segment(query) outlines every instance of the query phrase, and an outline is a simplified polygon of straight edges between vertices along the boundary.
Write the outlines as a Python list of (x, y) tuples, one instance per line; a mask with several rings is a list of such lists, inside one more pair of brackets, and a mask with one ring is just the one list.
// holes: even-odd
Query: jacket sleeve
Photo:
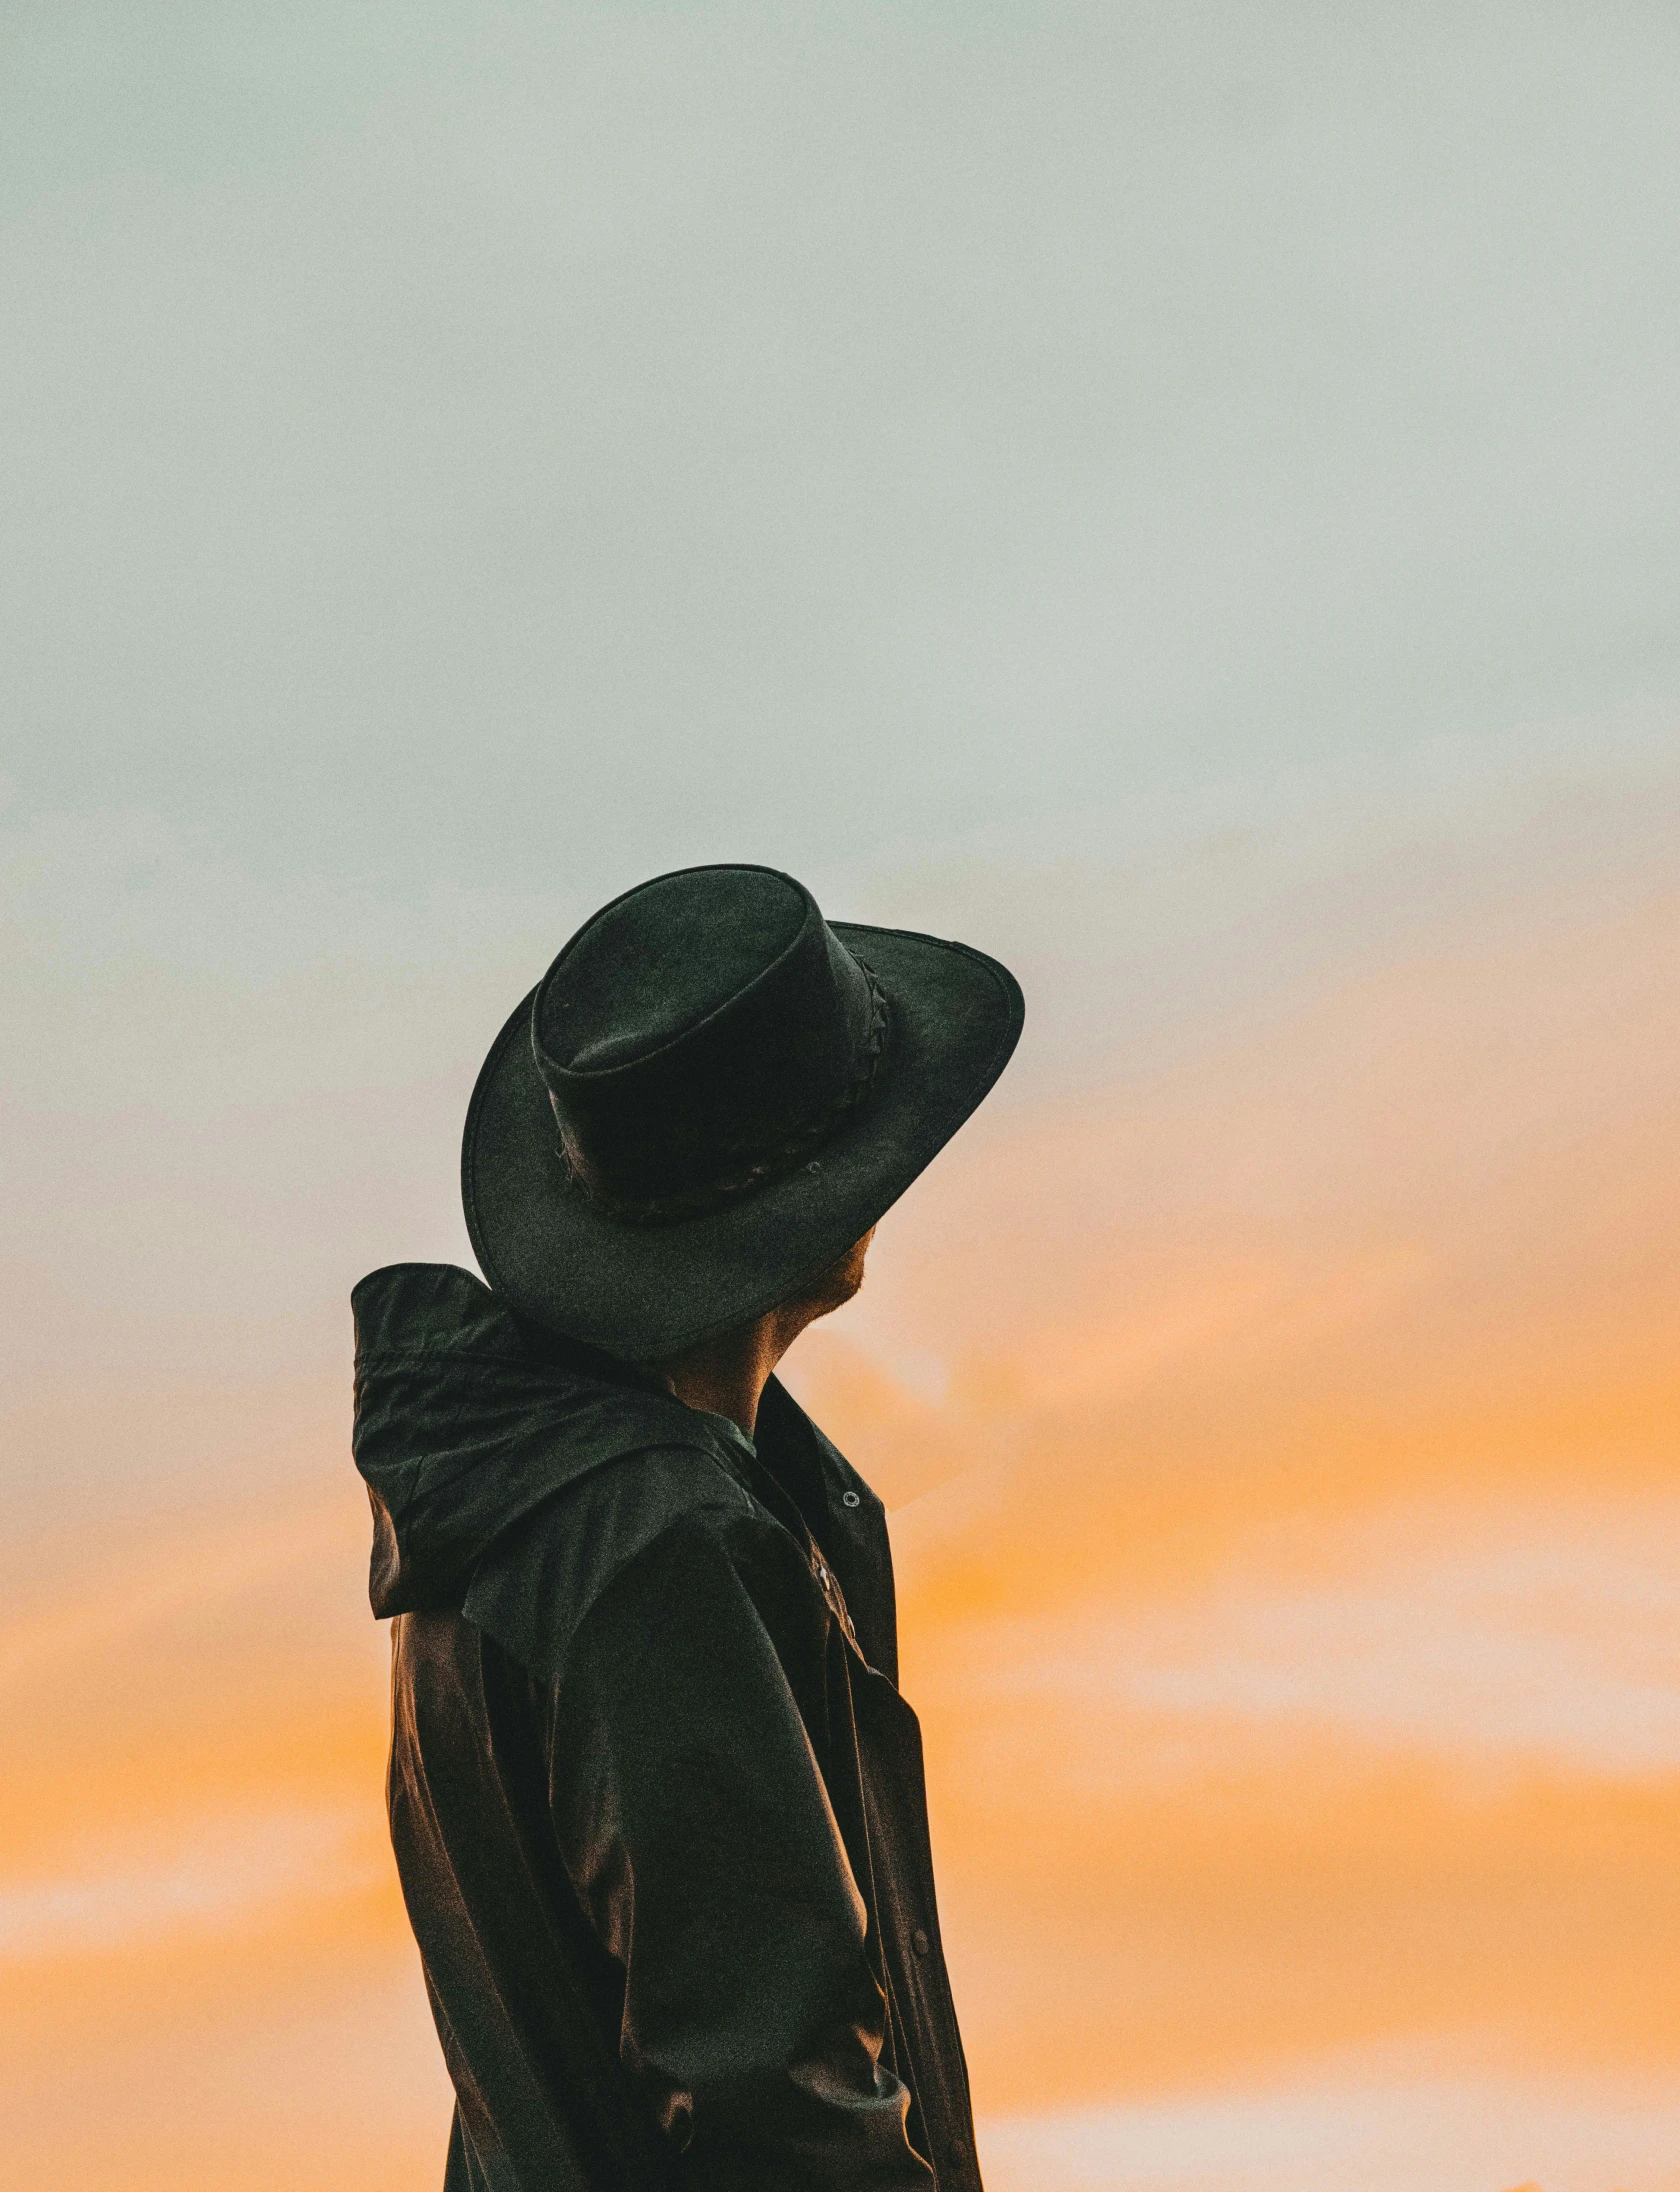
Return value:
[(596, 1932), (626, 1973), (621, 2058), (681, 2156), (682, 2183), (710, 2192), (932, 2192), (933, 2174), (908, 2141), (906, 2088), (881, 2062), (886, 2004), (865, 1952), (867, 1917), (806, 1724), (823, 1710), (813, 1694), (801, 1701), (765, 1620), (763, 1601), (775, 1605), (777, 1632), (814, 1624), (813, 1591), (791, 1539), (776, 1547), (766, 1525), (742, 1560), (717, 1529), (675, 1525), (619, 1570), (576, 1633), (553, 1695), (549, 1794), (563, 1856)]

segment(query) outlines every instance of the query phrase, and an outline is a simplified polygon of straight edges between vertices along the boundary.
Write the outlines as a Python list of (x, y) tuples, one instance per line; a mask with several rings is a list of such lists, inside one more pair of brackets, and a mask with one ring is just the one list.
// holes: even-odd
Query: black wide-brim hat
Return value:
[(974, 1111), (1005, 1067), (1022, 1029), (1023, 997), (1011, 973), (976, 949), (921, 934), (824, 920), (807, 890), (780, 871), (737, 865), (676, 871), (628, 892), (585, 923), (503, 1026), (481, 1071), (466, 1120), (462, 1165), (465, 1218), (484, 1277), (515, 1308), (548, 1328), (637, 1363), (655, 1362), (756, 1317), (811, 1282), (874, 1225)]

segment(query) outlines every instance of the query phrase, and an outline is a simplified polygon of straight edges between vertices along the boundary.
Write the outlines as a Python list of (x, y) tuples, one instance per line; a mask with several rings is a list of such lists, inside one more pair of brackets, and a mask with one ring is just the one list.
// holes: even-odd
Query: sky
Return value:
[(0, 926), (7, 1047), (0, 1254), (0, 2093), (18, 2166), (71, 2192), (388, 2192), (440, 2182), (449, 2099), (383, 1837), (386, 1640), (365, 1607), (366, 1507), (348, 1460), (349, 1285), (384, 1261), (469, 1258), (455, 1186), (460, 1122), (481, 1057), (513, 1004), (595, 904), (687, 861), (761, 859), (807, 879), (830, 914), (963, 937), (1020, 973), (1028, 1031), (995, 1097), (880, 1229), (864, 1294), (789, 1357), (788, 1379), (893, 1506), (908, 1690), (924, 1718), (944, 1922), (995, 2192), (1680, 2192), (1680, 1372), (1677, 1367), (1680, 600), (1680, 23), (1657, 6), (600, 6), (12, 1), (0, 26)]

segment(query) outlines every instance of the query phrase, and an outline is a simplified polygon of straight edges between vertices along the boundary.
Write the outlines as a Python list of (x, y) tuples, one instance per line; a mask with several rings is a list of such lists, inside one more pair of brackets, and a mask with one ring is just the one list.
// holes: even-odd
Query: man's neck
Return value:
[(652, 1367), (671, 1392), (687, 1405), (728, 1417), (751, 1438), (754, 1434), (760, 1397), (780, 1359), (807, 1325), (851, 1299), (861, 1286), (865, 1260), (874, 1227), (822, 1272), (804, 1292), (746, 1324)]
[(795, 1333), (783, 1331), (781, 1313), (775, 1310), (751, 1324), (717, 1338), (658, 1368), (671, 1392), (688, 1406), (728, 1417), (751, 1438), (755, 1430), (758, 1408), (763, 1389)]

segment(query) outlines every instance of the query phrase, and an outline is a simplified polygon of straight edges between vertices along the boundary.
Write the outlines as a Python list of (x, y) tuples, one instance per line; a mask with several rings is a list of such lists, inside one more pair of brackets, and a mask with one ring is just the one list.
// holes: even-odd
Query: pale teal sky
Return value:
[(1489, 730), (1680, 685), (1680, 415), (1671, 380), (1680, 326), (1680, 25), (1666, 7), (945, 7), (244, 6), (13, 1), (6, 35), (8, 738), (20, 797), (56, 806), (140, 802), (207, 825), (241, 860), (370, 876), (577, 876), (585, 892), (724, 838), (785, 841), (807, 862), (1130, 798), (1140, 786)]
[(1278, 987), (1506, 890), (1657, 859), (1671, 838), (1680, 696), (1680, 23), (1666, 7), (1016, 7), (85, 4), (12, 0), (4, 43), (0, 680), (12, 1037), (10, 1343), (26, 1363), (250, 1353), (264, 1364), (339, 1346), (347, 1281), (389, 1255), (456, 1251), (454, 1135), (479, 1056), (506, 1009), (588, 908), (638, 876), (695, 858), (759, 857), (806, 874), (834, 912), (962, 931), (1023, 967), (1033, 1011), (1014, 1089), (1032, 1093), (1207, 1012), (1262, 1008)]

